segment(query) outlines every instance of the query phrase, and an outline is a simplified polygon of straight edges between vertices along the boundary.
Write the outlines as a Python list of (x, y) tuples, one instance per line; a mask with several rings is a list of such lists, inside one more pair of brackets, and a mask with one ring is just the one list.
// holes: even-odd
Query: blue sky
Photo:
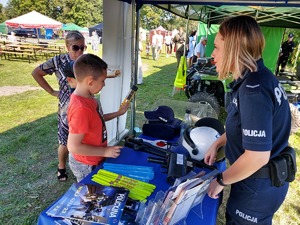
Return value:
[(6, 6), (7, 2), (9, 1), (7, 0), (0, 0), (0, 3), (4, 6)]

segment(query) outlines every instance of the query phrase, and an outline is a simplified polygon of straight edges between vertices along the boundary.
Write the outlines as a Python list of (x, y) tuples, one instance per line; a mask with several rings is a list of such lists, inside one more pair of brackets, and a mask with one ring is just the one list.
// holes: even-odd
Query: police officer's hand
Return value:
[(224, 186), (221, 186), (216, 180), (215, 178), (211, 183), (208, 189), (208, 192), (207, 193), (209, 197), (215, 199), (219, 198), (219, 193), (223, 190)]
[(211, 164), (215, 163), (217, 154), (217, 148), (213, 143), (209, 148), (205, 155), (204, 160), (204, 162), (208, 165), (213, 165)]

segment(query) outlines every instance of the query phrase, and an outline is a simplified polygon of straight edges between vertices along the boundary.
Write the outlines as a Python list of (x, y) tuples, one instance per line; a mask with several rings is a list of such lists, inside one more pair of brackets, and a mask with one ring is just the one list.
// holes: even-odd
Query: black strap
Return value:
[(269, 165), (267, 165), (261, 168), (253, 174), (252, 175), (247, 178), (249, 178), (253, 179), (254, 178), (271, 178), (270, 173), (270, 169)]

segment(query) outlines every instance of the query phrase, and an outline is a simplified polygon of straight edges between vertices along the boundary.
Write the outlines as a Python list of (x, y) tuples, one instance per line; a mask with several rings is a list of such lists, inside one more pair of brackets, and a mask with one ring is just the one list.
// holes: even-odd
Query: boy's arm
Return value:
[(83, 144), (82, 141), (84, 137), (84, 134), (77, 134), (69, 133), (68, 138), (67, 146), (69, 151), (76, 154), (88, 156), (101, 156), (106, 157), (117, 158), (120, 154), (122, 146), (115, 146), (99, 147), (86, 144)]
[(116, 71), (112, 71), (114, 72), (110, 74), (111, 73), (107, 74), (107, 78), (114, 78), (120, 76), (121, 74), (120, 70), (114, 70)]
[(125, 114), (125, 113), (128, 109), (130, 106), (130, 102), (124, 102), (126, 103), (122, 103), (118, 111), (116, 112), (105, 114), (103, 116), (105, 121), (108, 121), (113, 119), (124, 114)]

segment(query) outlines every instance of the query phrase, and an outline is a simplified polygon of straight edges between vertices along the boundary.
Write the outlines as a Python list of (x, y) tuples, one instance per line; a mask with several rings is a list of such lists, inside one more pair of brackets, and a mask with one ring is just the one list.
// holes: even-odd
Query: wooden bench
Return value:
[[(26, 58), (30, 64), (31, 62), (31, 60), (37, 61), (36, 56), (35, 54), (31, 52), (17, 51), (11, 51), (3, 50), (2, 49), (1, 54), (2, 52), (1, 57), (4, 56), (4, 58), (9, 60), (9, 59), (13, 57), (17, 59), (19, 59)], [(16, 57), (19, 56), (21, 57)]]

